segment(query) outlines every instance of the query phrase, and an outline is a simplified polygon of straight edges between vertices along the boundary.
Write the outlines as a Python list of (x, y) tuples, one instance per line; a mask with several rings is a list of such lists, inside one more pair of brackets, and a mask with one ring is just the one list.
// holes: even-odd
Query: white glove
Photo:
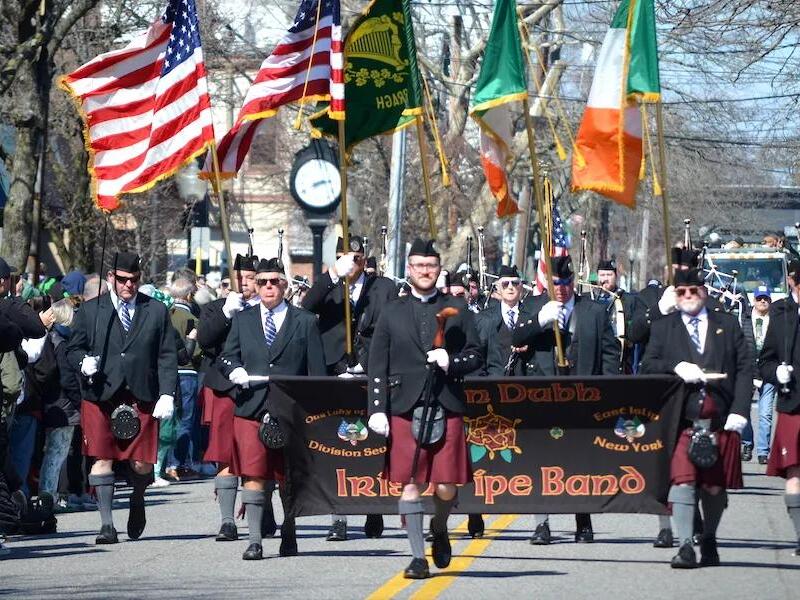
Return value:
[(725, 431), (733, 431), (737, 433), (741, 434), (748, 422), (746, 418), (740, 415), (733, 413), (728, 415), (724, 428)]
[(705, 374), (699, 366), (693, 363), (686, 362), (685, 361), (677, 364), (673, 371), (687, 383), (696, 383), (705, 382), (706, 380)]
[(357, 375), (361, 375), (365, 373), (363, 366), (359, 363), (351, 367), (348, 367), (347, 372), (351, 374)]
[(390, 429), (389, 422), (386, 414), (381, 412), (382, 413), (375, 413), (370, 416), (368, 422), (368, 428), (377, 434), (388, 437)]
[(662, 315), (667, 315), (673, 312), (677, 309), (677, 297), (674, 286), (669, 286), (664, 290), (663, 294), (658, 303), (658, 308)]
[(753, 379), (753, 384), (755, 388), (760, 390), (763, 385), (763, 381), (760, 379)]
[(233, 314), (242, 310), (243, 306), (242, 296), (240, 293), (230, 292), (226, 298), (222, 310), (223, 313), (227, 319), (232, 319)]
[(249, 387), (249, 376), (246, 370), (242, 367), (238, 367), (233, 370), (228, 377), (231, 382), (245, 389)]
[(450, 362), (449, 356), (446, 350), (442, 348), (436, 348), (438, 349), (431, 350), (427, 352), (427, 363), (435, 363), (446, 373), (448, 370)]
[(544, 328), (557, 321), (562, 305), (563, 304), (557, 301), (551, 300), (542, 307), (538, 315), (538, 320), (540, 327)]
[(93, 376), (98, 372), (99, 366), (99, 356), (85, 356), (81, 362), (81, 372), (84, 376), (89, 377)]
[(161, 395), (155, 405), (152, 416), (157, 419), (167, 419), (171, 418), (174, 412), (174, 398), (170, 395)]
[(781, 364), (776, 369), (776, 377), (777, 381), (781, 384), (787, 384), (791, 381), (793, 369), (792, 365), (785, 365)]
[(355, 263), (353, 254), (344, 254), (336, 260), (333, 270), (337, 278), (349, 277), (355, 271)]

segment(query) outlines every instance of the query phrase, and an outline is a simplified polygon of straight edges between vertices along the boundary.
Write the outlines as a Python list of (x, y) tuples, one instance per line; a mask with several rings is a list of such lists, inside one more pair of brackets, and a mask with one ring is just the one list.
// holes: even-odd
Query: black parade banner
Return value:
[[(669, 465), (680, 426), (683, 386), (677, 378), (665, 376), (608, 377), (512, 378), (467, 378), (464, 383), (468, 409), (464, 416), (467, 450), (472, 462), (473, 482), (460, 488), (457, 512), (513, 514), (548, 513), (664, 513), (669, 486)], [(285, 452), (288, 491), (295, 515), (396, 513), (402, 482), (390, 482), (383, 478), (387, 439), (368, 430), (366, 378), (276, 377), (270, 381), (269, 409), (278, 419), (288, 438)]]

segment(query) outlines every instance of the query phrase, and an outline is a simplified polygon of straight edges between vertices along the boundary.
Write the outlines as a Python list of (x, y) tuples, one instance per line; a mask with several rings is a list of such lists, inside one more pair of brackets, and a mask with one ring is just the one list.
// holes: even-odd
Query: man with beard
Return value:
[[(677, 310), (653, 323), (647, 350), (643, 359), (641, 372), (645, 374), (674, 373), (686, 382), (683, 417), (684, 426), (674, 450), (671, 465), (671, 486), (668, 498), (672, 506), (673, 529), (679, 541), (679, 553), (671, 559), (671, 567), (683, 569), (699, 566), (693, 546), (693, 526), (696, 496), (702, 509), (703, 526), (700, 566), (715, 566), (720, 564), (716, 539), (716, 531), (727, 503), (726, 489), (738, 489), (742, 487), (740, 452), (740, 435), (748, 421), (753, 375), (750, 354), (741, 327), (734, 316), (719, 310), (708, 310), (707, 295), (701, 272), (696, 269), (676, 271), (674, 281)], [(719, 453), (717, 460), (710, 466), (704, 465), (695, 453), (690, 453), (693, 435), (699, 439), (709, 435), (714, 436)], [(722, 374), (725, 378), (710, 378), (711, 373)]]
[(598, 283), (603, 288), (603, 293), (599, 296), (598, 301), (606, 306), (613, 332), (620, 343), (621, 351), (621, 369), (623, 374), (630, 374), (634, 373), (638, 365), (635, 364), (636, 346), (630, 341), (629, 331), (634, 317), (640, 312), (646, 310), (646, 306), (640, 301), (637, 295), (624, 291), (618, 287), (617, 264), (612, 260), (604, 260), (599, 262), (597, 269)]
[[(84, 454), (96, 458), (89, 475), (89, 482), (96, 490), (102, 525), (96, 544), (113, 544), (119, 542), (112, 518), (114, 487), (113, 461), (129, 461), (132, 488), (127, 531), (129, 539), (138, 539), (146, 526), (144, 490), (153, 481), (153, 466), (156, 461), (158, 433), (157, 419), (168, 419), (172, 416), (177, 385), (177, 353), (174, 330), (166, 306), (138, 291), (141, 277), (138, 254), (119, 252), (114, 255), (112, 268), (107, 275), (109, 293), (83, 303), (76, 313), (67, 352), (70, 362), (80, 366), (82, 395), (81, 420), (84, 438)], [(132, 439), (127, 439), (117, 426), (126, 417), (138, 420), (138, 431)]]
[[(302, 301), (302, 307), (318, 315), (328, 374), (340, 376), (345, 373), (363, 375), (367, 367), (370, 342), (374, 327), (384, 306), (397, 295), (396, 287), (390, 279), (373, 275), (369, 277), (365, 272), (365, 259), (363, 239), (357, 236), (350, 236), (349, 247), (345, 252), (343, 238), (338, 238), (336, 263), (315, 282)], [(351, 309), (350, 314), (354, 356), (348, 356), (346, 352), (346, 336), (344, 302), (344, 283), (349, 286)], [(347, 518), (343, 515), (332, 515), (332, 524), (327, 537), (328, 541), (347, 541)], [(367, 515), (364, 530), (366, 536), (372, 538), (381, 537), (384, 528), (382, 515)]]
[[(390, 481), (404, 484), (398, 505), (399, 513), (404, 519), (413, 558), (404, 572), (405, 578), (420, 579), (430, 576), (424, 548), (422, 489), (433, 483), (435, 514), (431, 523), (433, 534), (432, 556), (436, 567), (445, 568), (450, 564), (451, 549), (447, 528), (447, 519), (457, 497), (457, 485), (469, 482), (472, 476), (462, 417), (467, 407), (462, 377), (480, 368), (482, 361), (472, 313), (467, 310), (462, 300), (439, 293), (435, 286), (441, 268), (440, 257), (432, 242), (418, 239), (412, 244), (407, 263), (411, 292), (391, 305), (378, 319), (370, 350), (368, 391), (369, 429), (387, 437), (388, 449), (384, 476)], [(418, 445), (413, 426), (416, 414), (418, 436), (423, 438), (424, 424), (420, 422), (426, 399), (431, 401), (430, 415), (442, 437), (419, 446), (418, 462), (414, 460)], [(434, 348), (437, 331), (437, 315), (445, 309), (455, 310), (455, 314), (444, 322), (443, 347)]]
[[(619, 345), (613, 335), (606, 312), (601, 305), (587, 297), (575, 295), (574, 276), (569, 256), (552, 258), (554, 298), (550, 299), (545, 295), (537, 296), (529, 307), (534, 316), (520, 323), (513, 333), (512, 345), (516, 347), (528, 346), (534, 358), (527, 374), (548, 376), (571, 375), (589, 376), (594, 375), (615, 375), (619, 373)], [(548, 514), (536, 514), (536, 530), (529, 542), (534, 545), (550, 545), (551, 537)], [(576, 524), (575, 541), (581, 543), (591, 543), (594, 539), (590, 514), (579, 513), (575, 515)], [(554, 324), (558, 324), (568, 365), (567, 369), (559, 368), (556, 363)]]
[[(316, 318), (309, 312), (290, 305), (284, 299), (288, 284), (282, 263), (278, 258), (259, 261), (256, 276), (256, 285), (261, 303), (234, 314), (220, 363), (223, 374), (239, 388), (235, 402), (231, 472), (243, 479), (242, 499), (247, 517), (249, 534), (249, 544), (243, 555), (243, 560), (259, 560), (263, 558), (261, 526), (262, 516), (267, 499), (266, 486), (268, 481), (283, 480), (283, 451), (268, 448), (259, 437), (259, 426), (269, 411), (269, 384), (250, 377), (277, 375), (304, 375), (321, 376), (325, 374), (324, 356)], [(298, 551), (293, 515), (285, 514), (281, 530), (280, 556), (296, 556)]]
[[(201, 369), (204, 375), (201, 395), (203, 410), (203, 420), (209, 427), (209, 442), (203, 461), (217, 463), (217, 475), (215, 479), (215, 494), (219, 504), (221, 524), (216, 540), (221, 542), (238, 540), (238, 533), (234, 518), (235, 505), (239, 481), (237, 476), (231, 474), (230, 469), (233, 445), (233, 426), (236, 386), (221, 374), (219, 361), (234, 315), (251, 306), (257, 305), (260, 300), (255, 285), (258, 257), (237, 255), (234, 266), (239, 292), (229, 292), (226, 297), (214, 301), (204, 306), (199, 321), (197, 338), (203, 353)], [(267, 493), (262, 530), (262, 537), (274, 535), (276, 528), (272, 507), (272, 491), (275, 487), (273, 482), (266, 485)]]

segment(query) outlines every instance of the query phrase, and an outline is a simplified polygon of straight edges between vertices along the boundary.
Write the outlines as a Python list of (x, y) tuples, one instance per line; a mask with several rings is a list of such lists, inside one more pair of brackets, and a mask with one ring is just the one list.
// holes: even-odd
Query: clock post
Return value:
[(310, 228), (312, 232), (313, 244), (313, 275), (315, 282), (322, 274), (323, 234), (328, 223), (328, 219), (323, 219), (311, 217), (307, 219)]

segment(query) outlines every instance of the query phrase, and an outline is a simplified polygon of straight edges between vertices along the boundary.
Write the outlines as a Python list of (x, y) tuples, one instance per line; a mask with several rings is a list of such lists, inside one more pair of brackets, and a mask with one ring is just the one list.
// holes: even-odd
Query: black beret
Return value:
[(604, 270), (608, 270), (616, 272), (617, 268), (616, 262), (613, 260), (600, 260), (597, 267), (597, 271)]
[(674, 273), (673, 282), (674, 286), (699, 286), (704, 284), (703, 276), (699, 269), (689, 269), (687, 270), (679, 270)]
[(115, 271), (118, 270), (132, 273), (136, 273), (140, 271), (140, 258), (136, 253), (126, 252), (116, 252), (114, 256), (112, 264)]
[[(348, 252), (353, 252), (364, 253), (364, 248), (363, 239), (359, 236), (349, 236)], [(339, 237), (337, 241), (336, 253), (344, 253), (344, 241), (342, 237)]]
[(519, 274), (516, 266), (501, 265), (501, 266), (497, 274), (499, 278), (519, 278)]
[(550, 260), (552, 261), (553, 275), (555, 278), (566, 279), (571, 279), (574, 273), (572, 267), (570, 256), (560, 256), (558, 257), (554, 257)]
[(412, 244), (411, 248), (408, 255), (409, 257), (414, 256), (433, 257), (440, 258), (440, 256), (436, 249), (434, 240), (423, 240), (417, 237)]
[(252, 255), (254, 256), (237, 254), (235, 259), (234, 266), (234, 270), (239, 271), (255, 271), (257, 266), (259, 262), (258, 256)]
[(273, 258), (269, 259), (262, 259), (260, 260), (256, 269), (256, 272), (260, 273), (265, 272), (272, 272), (285, 273), (284, 268), (282, 261), (278, 258)]
[(365, 268), (377, 269), (377, 261), (376, 257), (372, 256), (367, 258)]

